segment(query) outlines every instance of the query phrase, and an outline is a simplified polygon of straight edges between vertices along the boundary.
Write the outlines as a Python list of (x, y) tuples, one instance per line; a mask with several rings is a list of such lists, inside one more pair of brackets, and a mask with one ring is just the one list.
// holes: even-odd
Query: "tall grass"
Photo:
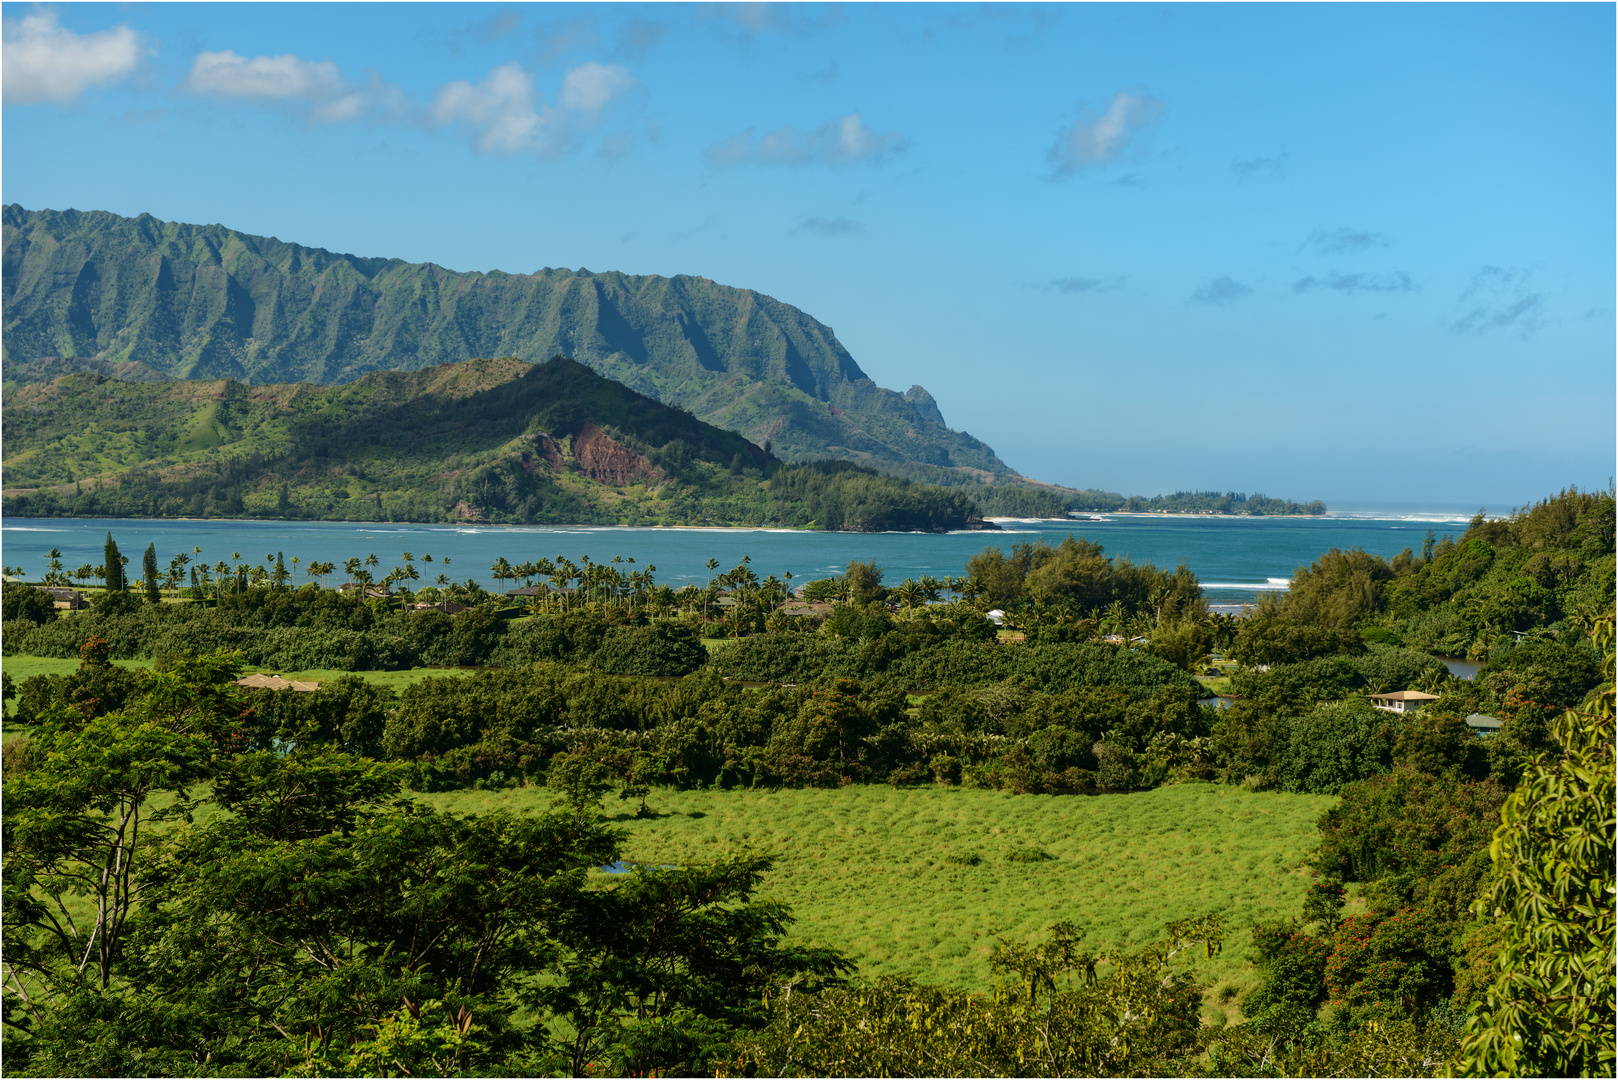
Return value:
[[(1214, 911), (1223, 914), (1229, 932), (1222, 956), (1199, 963), (1199, 973), (1224, 1001), (1251, 980), (1245, 960), (1253, 921), (1296, 914), (1308, 876), (1301, 865), (1315, 838), (1314, 822), (1334, 798), (1252, 792), (1217, 785), (1185, 784), (1117, 797), (1019, 796), (980, 790), (856, 786), (835, 790), (654, 792), (651, 818), (636, 820), (630, 807), (609, 798), (608, 813), (624, 831), (626, 859), (678, 865), (715, 859), (743, 849), (775, 853), (779, 859), (762, 892), (792, 905), (797, 940), (841, 948), (858, 960), (865, 974), (900, 974), (982, 990), (992, 985), (987, 959), (996, 937), (1031, 941), (1057, 920), (1084, 926), (1090, 945), (1132, 946), (1153, 940), (1168, 920)], [(543, 807), (550, 799), (544, 788), (423, 795), (426, 802), (463, 812)], [(1043, 861), (1013, 861), (1012, 854), (1038, 849), (1054, 857)]]

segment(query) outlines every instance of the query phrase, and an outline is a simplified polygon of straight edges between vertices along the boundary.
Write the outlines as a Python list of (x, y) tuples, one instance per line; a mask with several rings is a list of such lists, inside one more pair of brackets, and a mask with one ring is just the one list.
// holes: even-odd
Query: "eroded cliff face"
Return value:
[(573, 455), (580, 472), (591, 480), (616, 486), (622, 486), (643, 482), (657, 482), (666, 478), (666, 474), (642, 455), (633, 452), (611, 438), (594, 425), (586, 422), (572, 441)]
[[(560, 444), (547, 433), (539, 433), (533, 437), (534, 449), (532, 453), (553, 468), (564, 468), (566, 463), (564, 453)], [(524, 458), (528, 461), (529, 455), (525, 453)]]
[(571, 438), (561, 442), (548, 433), (537, 433), (529, 438), (531, 445), (521, 451), (521, 465), (530, 476), (543, 469), (574, 469), (589, 480), (616, 487), (639, 483), (658, 483), (668, 478), (666, 472), (652, 463), (644, 456), (629, 449), (589, 422), (585, 422)]

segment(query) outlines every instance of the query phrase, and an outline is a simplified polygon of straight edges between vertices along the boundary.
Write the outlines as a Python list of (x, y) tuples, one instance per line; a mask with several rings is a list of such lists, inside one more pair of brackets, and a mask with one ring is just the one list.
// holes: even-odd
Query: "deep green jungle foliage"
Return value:
[(1148, 498), (1140, 496), (1127, 497), (1109, 492), (1085, 491), (1076, 494), (1071, 509), (1078, 510), (1141, 513), (1159, 513), (1163, 512), (1258, 516), (1282, 515), (1293, 516), (1318, 516), (1326, 513), (1327, 506), (1319, 500), (1303, 503), (1267, 497), (1261, 494), (1248, 495), (1240, 492), (1184, 491)]
[(5, 409), (6, 513), (35, 516), (171, 516), (293, 519), (612, 524), (760, 524), (858, 531), (940, 531), (965, 527), (981, 515), (967, 494), (876, 473), (848, 461), (784, 465), (760, 447), (558, 357), (539, 365), (515, 360), (478, 360), (406, 374), (382, 372), (336, 388), (297, 384), (251, 387), (236, 382), (126, 383), (86, 373), (8, 392)]
[[(286, 573), (232, 567), (185, 602), (149, 603), (144, 573), (83, 612), (56, 613), (25, 585), (3, 589), (5, 653), (80, 658), (75, 673), (5, 682), (19, 725), (5, 743), (4, 1017), (9, 1068), (20, 1075), (646, 1074), (805, 1075), (1610, 1075), (1614, 1067), (1613, 495), (1571, 491), (1392, 560), (1334, 551), (1300, 571), (1293, 591), (1238, 621), (1210, 616), (1194, 575), (1120, 560), (1079, 541), (985, 549), (959, 578), (889, 583), (871, 562), (803, 588), (811, 609), (744, 565), (678, 595), (608, 566), (505, 567), (555, 584), (517, 610), (466, 587), (455, 615), (290, 584)], [(615, 791), (627, 814), (656, 815), (657, 789), (953, 785), (1071, 797), (1199, 782), (1336, 796), (1319, 821), (1306, 898), (1294, 917), (1253, 927), (1252, 984), (1219, 1001), (1187, 971), (1188, 950), (1221, 947), (1219, 912), (1188, 912), (1156, 941), (1123, 950), (1084, 950), (1081, 927), (1059, 922), (1040, 940), (1002, 941), (992, 957), (992, 995), (904, 980), (865, 980), (836, 952), (793, 945), (788, 910), (761, 896), (770, 860), (755, 856), (599, 875), (619, 850), (597, 804)], [(348, 673), (310, 693), (245, 691), (232, 683), (244, 663), (273, 670), (476, 667), (470, 674), (423, 678), (398, 694)], [(543, 784), (555, 799), (547, 813), (453, 816), (405, 793)], [(1474, 680), (1453, 679), (1423, 632), (1459, 633), (1482, 669)], [(1370, 694), (1422, 688), (1437, 698), (1412, 714), (1373, 708)], [(1201, 686), (1216, 648), (1232, 694), (1215, 710)], [(1481, 737), (1466, 721), (1481, 712), (1502, 725)], [(137, 656), (156, 670), (128, 673), (109, 661)], [(1044, 851), (1016, 851), (1035, 875)]]
[[(498, 355), (535, 363), (563, 353), (637, 392), (762, 444), (771, 439), (782, 459), (796, 463), (827, 457), (972, 470), (974, 474), (1015, 475), (989, 447), (969, 434), (950, 430), (930, 393), (918, 386), (903, 394), (875, 385), (826, 326), (797, 308), (757, 292), (682, 274), (671, 278), (549, 268), (533, 274), (463, 273), (386, 258), (363, 258), (246, 234), (218, 225), (193, 225), (99, 212), (28, 210), (12, 203), (3, 210), (5, 376), (7, 387), (87, 368), (123, 379), (233, 379), (248, 384), (349, 383), (371, 372), (406, 372)], [(203, 417), (187, 436), (205, 442), (214, 428)]]

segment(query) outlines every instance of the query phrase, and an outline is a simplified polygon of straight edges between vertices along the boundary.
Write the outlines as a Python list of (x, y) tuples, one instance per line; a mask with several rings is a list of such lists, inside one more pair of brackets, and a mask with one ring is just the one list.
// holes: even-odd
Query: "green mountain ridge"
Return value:
[(558, 356), (540, 365), (513, 358), (477, 359), (410, 372), (372, 372), (338, 387), (301, 383), (250, 386), (234, 380), (123, 381), (92, 371), (11, 387), (4, 400), (4, 513), (27, 516), (195, 516), (557, 524), (746, 524), (867, 531), (971, 528), (981, 517), (969, 495), (876, 473), (848, 461), (788, 465), (746, 439), (651, 399)]
[(822, 322), (769, 296), (691, 276), (661, 277), (547, 268), (532, 274), (454, 272), (432, 264), (334, 253), (211, 225), (189, 225), (95, 211), (31, 211), (12, 203), (3, 210), (4, 367), (7, 382), (39, 381), (64, 373), (63, 364), (91, 362), (120, 377), (227, 378), (253, 385), (295, 382), (341, 384), (378, 370), (412, 371), (479, 357), (507, 356), (534, 362), (565, 354), (631, 389), (764, 445), (788, 462), (842, 457), (875, 465), (914, 463), (1020, 479), (985, 443), (948, 427), (933, 397), (919, 385), (902, 394), (875, 385)]

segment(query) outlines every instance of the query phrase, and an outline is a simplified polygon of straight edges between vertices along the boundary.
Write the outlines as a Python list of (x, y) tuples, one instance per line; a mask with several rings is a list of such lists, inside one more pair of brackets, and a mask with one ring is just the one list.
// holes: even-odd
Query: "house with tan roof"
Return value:
[(253, 673), (235, 681), (235, 685), (249, 689), (278, 690), (291, 690), (295, 692), (313, 692), (319, 690), (321, 683), (314, 681), (289, 680), (279, 675), (262, 673)]
[(1375, 708), (1401, 713), (1410, 713), (1418, 710), (1429, 702), (1438, 700), (1438, 696), (1419, 691), (1403, 690), (1389, 693), (1367, 695)]

